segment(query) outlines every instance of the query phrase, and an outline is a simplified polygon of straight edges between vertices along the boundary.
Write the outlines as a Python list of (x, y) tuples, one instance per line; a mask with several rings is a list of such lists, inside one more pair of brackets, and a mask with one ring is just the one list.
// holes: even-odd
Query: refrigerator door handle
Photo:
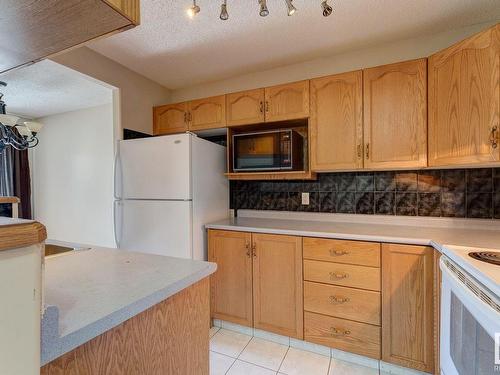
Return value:
[[(117, 199), (121, 199), (123, 194), (122, 189), (122, 174), (123, 176), (122, 164), (120, 158), (119, 147), (119, 143), (118, 146), (117, 151), (115, 155), (114, 166), (114, 198)], [(119, 178), (118, 176), (119, 173)]]
[(114, 237), (117, 248), (120, 248), (120, 243), (122, 224), (122, 215), (121, 208), (118, 207), (121, 206), (121, 201), (115, 201), (114, 203), (113, 210), (114, 232)]

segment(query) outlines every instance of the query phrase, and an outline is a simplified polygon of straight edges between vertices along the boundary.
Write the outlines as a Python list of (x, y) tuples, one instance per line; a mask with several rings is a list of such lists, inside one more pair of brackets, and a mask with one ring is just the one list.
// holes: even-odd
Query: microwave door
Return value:
[(280, 170), (281, 159), (280, 138), (278, 132), (268, 132), (264, 133), (257, 133), (234, 136), (233, 148), (234, 148), (234, 162), (233, 171), (251, 171), (276, 170)]

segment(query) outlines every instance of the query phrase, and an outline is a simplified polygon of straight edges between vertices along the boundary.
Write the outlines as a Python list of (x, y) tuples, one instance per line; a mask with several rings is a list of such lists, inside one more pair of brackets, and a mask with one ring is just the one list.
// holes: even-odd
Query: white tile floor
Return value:
[[(292, 347), (279, 343), (233, 331), (223, 328), (213, 327), (210, 332), (210, 375), (306, 375), (378, 375), (379, 370), (359, 365), (311, 352)], [(381, 371), (380, 375), (387, 375), (389, 374)]]

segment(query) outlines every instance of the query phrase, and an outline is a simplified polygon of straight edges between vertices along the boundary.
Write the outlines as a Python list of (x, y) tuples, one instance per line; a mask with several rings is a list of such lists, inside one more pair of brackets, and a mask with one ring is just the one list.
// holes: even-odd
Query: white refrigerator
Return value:
[(226, 218), (229, 214), (229, 184), (225, 174), (226, 148), (188, 133), (183, 134), (119, 141), (115, 170), (115, 191), (114, 224), (116, 247), (127, 250), (201, 260), (207, 260), (205, 223)]

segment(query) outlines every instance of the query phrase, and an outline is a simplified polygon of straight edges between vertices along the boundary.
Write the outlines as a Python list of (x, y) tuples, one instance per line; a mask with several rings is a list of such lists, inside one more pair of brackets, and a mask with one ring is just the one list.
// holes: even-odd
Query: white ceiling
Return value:
[(112, 103), (112, 89), (96, 82), (96, 81), (80, 73), (49, 60), (44, 60), (38, 63), (0, 75), (0, 81), (5, 81), (9, 86), (0, 88), (0, 92), (4, 93), (4, 100), (7, 105), (7, 112), (29, 118), (37, 118), (49, 115), (66, 112)]
[(200, 83), (219, 80), (242, 74), (263, 70), (377, 44), (425, 35), (493, 20), (500, 19), (500, 0), (334, 0), (334, 14), (327, 18), (322, 16), (320, 6), (321, 0), (293, 0), (298, 10), (294, 16), (287, 18), (284, 0), (268, 0), (270, 15), (264, 19), (258, 15), (258, 0), (228, 0), (229, 21), (221, 21), (218, 17), (222, 0), (198, 0), (201, 11), (192, 21), (185, 13), (192, 0), (141, 0), (141, 25), (131, 30), (92, 43), (90, 48), (171, 89), (187, 87)]

